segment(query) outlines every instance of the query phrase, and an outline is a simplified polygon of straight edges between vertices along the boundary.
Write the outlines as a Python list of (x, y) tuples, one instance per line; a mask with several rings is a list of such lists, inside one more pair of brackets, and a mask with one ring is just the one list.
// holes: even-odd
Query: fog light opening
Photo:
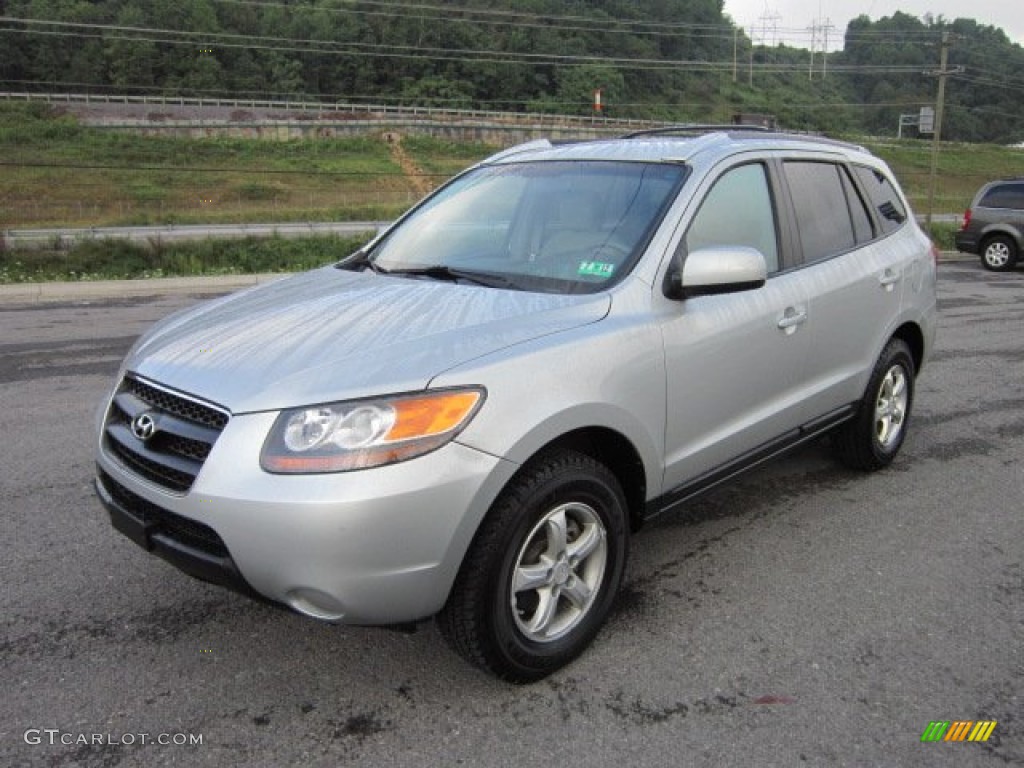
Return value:
[(344, 618), (345, 613), (340, 603), (333, 597), (319, 590), (308, 588), (296, 588), (288, 591), (286, 596), (288, 605), (297, 612), (310, 617), (326, 621), (338, 621)]

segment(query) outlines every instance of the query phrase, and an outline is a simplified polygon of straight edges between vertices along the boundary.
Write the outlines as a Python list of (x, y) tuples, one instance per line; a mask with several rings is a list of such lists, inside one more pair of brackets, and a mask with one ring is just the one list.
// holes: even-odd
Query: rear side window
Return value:
[(803, 252), (804, 263), (816, 261), (852, 249), (856, 243), (855, 230), (843, 181), (843, 170), (835, 164), (823, 162), (788, 161), (783, 164), (793, 204)]
[(893, 184), (885, 175), (874, 169), (863, 166), (854, 166), (854, 171), (867, 195), (871, 205), (878, 212), (883, 234), (887, 234), (899, 228), (907, 220), (907, 213)]
[(874, 238), (874, 229), (870, 216), (860, 195), (852, 181), (847, 170), (841, 167), (840, 174), (842, 183), (853, 222), (855, 238), (858, 244), (867, 242)]
[(1024, 183), (996, 184), (986, 192), (978, 205), (981, 207), (1024, 210)]

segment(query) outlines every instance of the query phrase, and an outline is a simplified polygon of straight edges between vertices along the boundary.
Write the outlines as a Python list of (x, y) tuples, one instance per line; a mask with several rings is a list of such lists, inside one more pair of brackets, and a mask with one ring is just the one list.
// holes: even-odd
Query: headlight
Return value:
[(484, 400), (484, 389), (470, 388), (319, 405), (283, 411), (275, 421), (261, 452), (261, 466), (265, 471), (277, 473), (326, 473), (368, 468), (406, 460), (435, 450), (453, 439), (468, 423)]

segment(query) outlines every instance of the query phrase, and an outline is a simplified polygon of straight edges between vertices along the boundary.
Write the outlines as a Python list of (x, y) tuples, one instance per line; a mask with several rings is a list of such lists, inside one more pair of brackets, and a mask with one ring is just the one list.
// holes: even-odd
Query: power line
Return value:
[[(18, 33), (42, 36), (152, 43), (182, 46), (205, 44), (226, 48), (368, 58), (423, 59), (469, 63), (528, 64), (575, 66), (599, 65), (643, 71), (671, 70), (675, 71), (706, 72), (731, 70), (731, 61), (679, 60), (641, 58), (610, 58), (606, 56), (443, 48), (365, 43), (355, 43), (218, 33), (197, 33), (149, 28), (80, 23), (28, 20), (35, 23), (84, 29), (95, 31), (67, 32), (51, 29), (0, 29), (0, 33)], [(885, 74), (918, 72), (920, 67), (913, 65), (833, 65), (833, 71)], [(802, 70), (803, 64), (777, 62), (759, 62), (756, 67), (763, 72), (784, 73)], [(27, 20), (0, 16), (0, 22), (23, 22)], [(151, 33), (183, 36), (178, 38), (152, 37)], [(266, 41), (260, 45), (253, 41)]]
[[(607, 25), (617, 25), (629, 27), (649, 27), (652, 29), (642, 34), (658, 34), (667, 29), (677, 29), (684, 32), (695, 29), (708, 30), (723, 30), (723, 34), (731, 35), (733, 28), (730, 24), (706, 24), (685, 22), (651, 21), (609, 16), (602, 17), (552, 14), (537, 14), (529, 12), (450, 5), (440, 6), (422, 3), (383, 2), (379, 0), (361, 0), (360, 5), (386, 8), (388, 11), (372, 12), (349, 8), (333, 8), (303, 4), (288, 4), (266, 0), (212, 0), (218, 3), (244, 6), (283, 9), (290, 13), (307, 11), (319, 13), (354, 15), (377, 15), (394, 16), (396, 11), (418, 10), (437, 11), (436, 15), (414, 16), (402, 13), (402, 18), (420, 18), (443, 21), (447, 23), (469, 21), (476, 23), (483, 21), (491, 25), (518, 26), (517, 22), (502, 20), (509, 19), (532, 19), (530, 26), (571, 29), (582, 31), (607, 31)], [(560, 23), (581, 22), (587, 25), (558, 27), (550, 24), (540, 24), (541, 19)], [(460, 19), (451, 15), (458, 13), (480, 16), (485, 19)]]
[(1024, 86), (1024, 77), (1015, 77), (1006, 73), (993, 71), (976, 67), (971, 67), (970, 72), (972, 76), (983, 76), (984, 79), (990, 82), (1002, 82), (1010, 85), (1015, 83)]
[[(447, 48), (428, 46), (399, 46), (380, 43), (293, 38), (277, 36), (253, 36), (227, 32), (197, 32), (149, 27), (0, 16), (0, 22), (47, 27), (43, 29), (1, 28), (0, 33), (87, 39), (117, 40), (183, 46), (215, 43), (218, 47), (318, 55), (387, 58), (413, 60), (429, 59), (470, 64), (483, 63), (518, 65), (570, 66), (605, 65), (644, 71), (670, 70), (696, 72), (723, 72), (732, 68), (732, 62), (699, 60), (680, 61), (655, 58), (609, 58), (601, 56)], [(833, 72), (865, 74), (901, 74), (919, 71), (918, 65), (832, 64)], [(750, 62), (761, 72), (783, 74), (799, 70), (804, 65), (775, 62)], [(281, 4), (251, 0), (217, 0), (221, 2), (244, 5), (344, 11), (346, 9), (320, 9), (314, 6), (285, 6)], [(976, 82), (1015, 91), (1014, 85), (989, 79)], [(400, 7), (439, 9), (425, 4), (396, 4)], [(711, 29), (722, 28), (715, 25), (704, 25)], [(391, 5), (382, 3), (368, 3), (372, 5)], [(558, 17), (569, 19), (580, 17)]]
[(965, 82), (976, 85), (999, 89), (1009, 91), (1016, 93), (1024, 93), (1024, 85), (1014, 85), (988, 78), (977, 77), (960, 74), (952, 74), (951, 77), (960, 82)]
[[(465, 61), (480, 63), (564, 63), (577, 65), (594, 64), (640, 69), (686, 68), (705, 71), (726, 67), (727, 63), (640, 58), (618, 58), (606, 56), (483, 50), (352, 42), (338, 42), (326, 40), (244, 35), (235, 33), (184, 32), (158, 28), (0, 17), (0, 22), (34, 24), (88, 31), (69, 32), (53, 29), (0, 29), (0, 33), (7, 32), (59, 37), (147, 42), (178, 45), (214, 44), (220, 47), (348, 56), (360, 56)], [(179, 37), (154, 37), (150, 35), (170, 35)]]

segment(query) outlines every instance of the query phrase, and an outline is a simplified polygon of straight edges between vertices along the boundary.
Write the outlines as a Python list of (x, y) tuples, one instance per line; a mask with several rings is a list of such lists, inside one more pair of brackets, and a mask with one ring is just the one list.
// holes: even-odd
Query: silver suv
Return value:
[(502, 152), (451, 180), (360, 251), (338, 264), (217, 300), (168, 318), (141, 338), (127, 356), (98, 426), (96, 489), (118, 531), (196, 577), (289, 606), (308, 616), (341, 623), (403, 624), (435, 616), (451, 645), (469, 661), (513, 682), (538, 680), (576, 657), (598, 632), (622, 583), (631, 533), (647, 520), (800, 443), (828, 432), (841, 461), (868, 471), (890, 464), (907, 435), (916, 377), (931, 350), (936, 320), (936, 251), (918, 228), (886, 165), (860, 147), (820, 139), (757, 131), (672, 129), (615, 139), (556, 145), (543, 140)]
[(965, 213), (961, 229), (954, 235), (957, 251), (979, 255), (982, 265), (987, 269), (999, 272), (1013, 269), (1024, 246), (1024, 179), (1018, 178), (990, 182), (982, 186)]

